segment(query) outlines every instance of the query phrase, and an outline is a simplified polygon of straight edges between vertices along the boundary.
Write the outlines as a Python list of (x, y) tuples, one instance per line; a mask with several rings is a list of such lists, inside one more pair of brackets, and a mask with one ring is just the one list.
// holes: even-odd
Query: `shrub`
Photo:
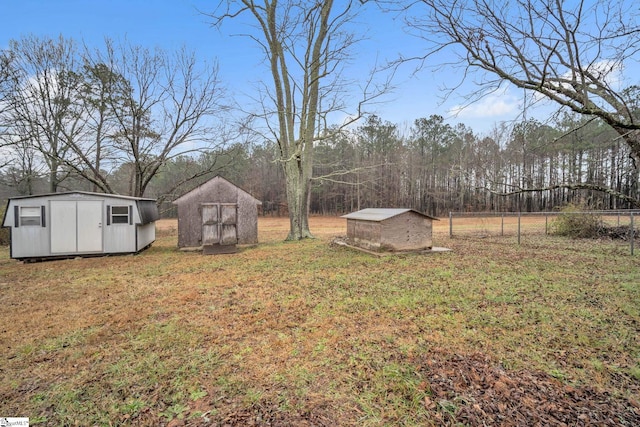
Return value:
[(602, 222), (599, 215), (583, 211), (581, 207), (571, 204), (562, 209), (561, 213), (551, 224), (551, 234), (575, 238), (597, 238), (601, 236), (603, 231)]

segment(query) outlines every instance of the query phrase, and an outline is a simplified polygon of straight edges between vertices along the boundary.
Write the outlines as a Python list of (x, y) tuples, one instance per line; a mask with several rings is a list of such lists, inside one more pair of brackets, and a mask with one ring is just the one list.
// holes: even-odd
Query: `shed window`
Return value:
[(41, 206), (35, 207), (20, 207), (20, 226), (41, 226)]
[(130, 224), (130, 206), (111, 206), (111, 224)]

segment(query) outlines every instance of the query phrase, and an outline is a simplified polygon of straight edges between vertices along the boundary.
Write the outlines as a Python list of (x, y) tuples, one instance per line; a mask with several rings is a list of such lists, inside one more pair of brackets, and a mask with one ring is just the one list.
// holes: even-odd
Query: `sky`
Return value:
[[(221, 81), (238, 100), (247, 99), (255, 82), (268, 79), (260, 51), (250, 39), (236, 35), (244, 31), (242, 21), (229, 21), (219, 30), (211, 27), (209, 18), (199, 11), (211, 12), (218, 4), (217, 0), (0, 0), (0, 49), (7, 48), (9, 40), (29, 35), (56, 37), (61, 34), (92, 47), (101, 47), (105, 37), (117, 40), (127, 39), (130, 43), (151, 47), (160, 47), (168, 51), (176, 50), (183, 46), (195, 52), (198, 58), (204, 61), (218, 60)], [(464, 96), (476, 89), (471, 83), (466, 84), (442, 104), (443, 88), (457, 83), (461, 77), (450, 70), (424, 70), (414, 75), (415, 64), (400, 67), (393, 80), (396, 89), (368, 110), (385, 120), (399, 125), (401, 129), (408, 128), (415, 119), (437, 114), (443, 116), (449, 124), (463, 123), (479, 134), (488, 134), (495, 124), (515, 119), (522, 113), (521, 98), (517, 89), (507, 89), (459, 111)], [(354, 76), (365, 76), (374, 65), (396, 58), (400, 51), (407, 56), (420, 53), (420, 40), (404, 33), (401, 22), (377, 11), (361, 18), (360, 25), (367, 37), (357, 47), (347, 70)]]

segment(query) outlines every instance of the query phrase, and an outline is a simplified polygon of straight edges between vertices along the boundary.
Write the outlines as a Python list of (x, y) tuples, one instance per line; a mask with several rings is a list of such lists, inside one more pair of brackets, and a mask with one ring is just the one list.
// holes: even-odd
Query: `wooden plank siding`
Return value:
[(388, 248), (391, 250), (414, 250), (432, 248), (432, 220), (412, 212), (407, 213), (390, 218), (382, 222), (380, 245), (382, 249)]
[[(258, 242), (257, 218), (259, 206), (261, 202), (245, 191), (220, 176), (213, 178), (180, 197), (173, 202), (177, 206), (178, 214), (178, 247), (199, 247), (207, 244), (203, 235), (203, 225), (207, 222), (203, 215), (203, 206), (214, 204), (236, 206), (233, 210), (223, 209), (216, 221), (222, 221), (222, 227), (217, 230), (219, 242), (221, 238), (226, 242), (237, 236), (237, 244), (254, 244)], [(235, 226), (230, 224), (235, 221)], [(205, 211), (204, 215), (208, 215)]]
[(382, 224), (379, 222), (356, 220), (347, 220), (347, 236), (357, 245), (369, 250), (379, 250), (381, 246), (381, 234)]

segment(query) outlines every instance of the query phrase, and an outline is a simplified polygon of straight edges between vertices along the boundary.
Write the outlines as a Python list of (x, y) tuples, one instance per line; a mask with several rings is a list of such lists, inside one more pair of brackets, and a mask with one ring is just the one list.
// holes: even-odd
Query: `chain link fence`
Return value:
[(597, 227), (596, 234), (590, 237), (608, 239), (619, 242), (619, 244), (628, 246), (631, 255), (633, 255), (639, 242), (640, 210), (621, 210), (609, 211), (538, 212), (516, 213), (477, 213), (449, 212), (449, 237), (475, 237), (480, 238), (506, 236), (517, 237), (518, 244), (528, 236), (537, 235), (556, 235), (567, 230), (560, 227), (566, 227), (566, 217), (573, 215), (578, 219), (578, 223), (588, 223)]

